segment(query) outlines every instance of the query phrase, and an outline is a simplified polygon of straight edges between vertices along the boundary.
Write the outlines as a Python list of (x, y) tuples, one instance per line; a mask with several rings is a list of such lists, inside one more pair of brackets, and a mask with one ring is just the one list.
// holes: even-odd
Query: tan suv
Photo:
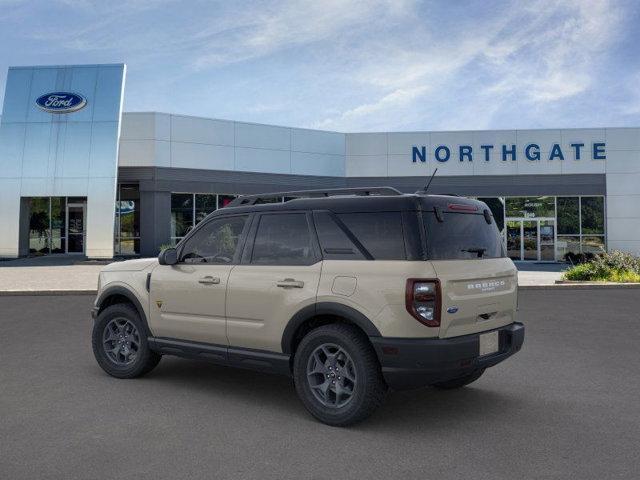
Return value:
[[(158, 259), (143, 259), (114, 263), (101, 270), (94, 310), (93, 349), (99, 365), (109, 374), (119, 378), (133, 378), (152, 371), (164, 353), (292, 376), (300, 399), (313, 416), (330, 425), (348, 425), (368, 417), (382, 401), (388, 388), (401, 389), (429, 386), (447, 389), (461, 387), (478, 379), (487, 367), (497, 364), (522, 348), (525, 327), (516, 321), (517, 277), (513, 262), (507, 258), (491, 212), (483, 202), (452, 196), (403, 194), (392, 188), (292, 192), (240, 197), (229, 206), (210, 214), (174, 248), (162, 251)], [(299, 197), (285, 202), (267, 203), (270, 197)]]

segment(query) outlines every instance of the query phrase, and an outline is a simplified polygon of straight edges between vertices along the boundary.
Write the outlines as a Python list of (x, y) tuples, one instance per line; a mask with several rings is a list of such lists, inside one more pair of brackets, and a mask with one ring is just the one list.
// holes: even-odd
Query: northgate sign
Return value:
[[(547, 158), (549, 160), (565, 160), (565, 157), (580, 160), (589, 157), (593, 160), (606, 160), (605, 142), (594, 142), (589, 146), (578, 142), (569, 144), (568, 152), (563, 150), (560, 144), (556, 143), (551, 145)], [(497, 151), (501, 152), (501, 161), (516, 161), (521, 153), (527, 161), (540, 161), (542, 157), (540, 145), (535, 143), (531, 143), (526, 145), (522, 151), (518, 151), (516, 145), (501, 145)], [(440, 163), (448, 162), (456, 154), (459, 162), (474, 161), (473, 147), (469, 145), (460, 145), (457, 149), (444, 145), (438, 145), (433, 152), (433, 158)], [(427, 146), (412, 146), (412, 162), (427, 162)], [(488, 144), (480, 146), (481, 152), (474, 152), (477, 156), (485, 161), (489, 161), (496, 146)]]

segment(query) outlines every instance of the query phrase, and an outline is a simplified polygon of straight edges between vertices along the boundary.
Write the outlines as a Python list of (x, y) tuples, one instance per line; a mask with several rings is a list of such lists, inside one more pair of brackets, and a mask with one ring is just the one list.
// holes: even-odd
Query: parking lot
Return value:
[(109, 377), (95, 364), (90, 347), (90, 296), (0, 296), (0, 477), (8, 479), (140, 478), (159, 479), (204, 478), (379, 478), (568, 479), (637, 478), (640, 471), (638, 448), (640, 444), (640, 290), (554, 290), (520, 292), (520, 316), (528, 328), (524, 348), (518, 355), (489, 371), (475, 384), (462, 390), (445, 392), (428, 389), (390, 394), (385, 405), (367, 422), (348, 429), (331, 428), (314, 421), (302, 407), (288, 378), (226, 368), (177, 358), (164, 358), (156, 370), (143, 379), (119, 380)]

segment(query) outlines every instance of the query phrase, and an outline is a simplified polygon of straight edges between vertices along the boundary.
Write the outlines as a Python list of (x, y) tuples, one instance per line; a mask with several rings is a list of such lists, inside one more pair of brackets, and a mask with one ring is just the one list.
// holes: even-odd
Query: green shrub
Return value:
[(629, 283), (632, 282), (640, 282), (640, 258), (634, 256), (630, 254), (618, 251), (613, 251), (609, 253), (604, 253), (596, 256), (590, 261), (573, 266), (564, 273), (564, 279), (578, 281), (603, 281)]

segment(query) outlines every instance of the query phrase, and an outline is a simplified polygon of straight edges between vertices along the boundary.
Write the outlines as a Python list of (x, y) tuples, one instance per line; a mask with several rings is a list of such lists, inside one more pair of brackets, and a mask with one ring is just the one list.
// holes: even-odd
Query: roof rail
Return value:
[(361, 187), (356, 188), (343, 188), (329, 189), (307, 190), (278, 192), (250, 195), (243, 195), (239, 196), (230, 202), (226, 207), (247, 206), (253, 205), (261, 200), (279, 197), (313, 198), (316, 197), (326, 197), (340, 195), (357, 195), (361, 196), (378, 195), (402, 195), (402, 192), (392, 187)]

